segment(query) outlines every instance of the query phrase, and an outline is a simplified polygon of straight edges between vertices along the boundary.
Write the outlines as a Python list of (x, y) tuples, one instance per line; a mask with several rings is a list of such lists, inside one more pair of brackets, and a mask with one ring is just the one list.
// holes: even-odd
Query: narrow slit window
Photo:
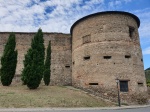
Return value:
[(103, 56), (104, 59), (111, 59), (111, 56)]
[(123, 92), (128, 92), (128, 81), (120, 81), (120, 91)]
[(143, 62), (143, 59), (141, 59), (141, 62)]
[(125, 55), (125, 58), (131, 58), (131, 55)]
[(138, 82), (138, 86), (143, 86), (143, 83), (142, 82)]
[(90, 58), (90, 56), (86, 56), (85, 55), (84, 60), (89, 60)]
[(135, 28), (134, 27), (129, 26), (129, 36), (132, 40), (133, 37), (133, 35)]
[(89, 83), (89, 85), (98, 85), (98, 83)]
[(70, 68), (70, 66), (68, 65), (64, 66), (67, 68)]

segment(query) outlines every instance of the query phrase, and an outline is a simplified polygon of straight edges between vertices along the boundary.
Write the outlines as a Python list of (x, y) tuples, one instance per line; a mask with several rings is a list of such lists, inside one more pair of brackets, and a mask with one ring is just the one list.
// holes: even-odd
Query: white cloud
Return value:
[(119, 9), (117, 8), (124, 6), (122, 5), (127, 4), (131, 2), (133, 0), (110, 0), (112, 1), (108, 2), (108, 9), (110, 10), (114, 10)]
[(143, 51), (144, 56), (145, 55), (150, 54), (150, 47), (149, 47), (145, 49)]
[[(89, 14), (98, 12), (110, 9), (110, 10), (113, 10), (117, 8), (115, 7), (121, 7), (123, 3), (128, 3), (132, 1), (130, 0), (113, 0), (106, 4), (105, 0), (54, 0), (48, 0), (44, 2), (40, 2), (40, 0), (0, 0), (0, 26), (1, 24), (0, 30), (1, 32), (6, 31), (27, 32), (31, 32), (36, 31), (40, 27), (42, 28), (44, 32), (58, 32), (69, 33), (71, 25), (77, 20), (82, 17)], [(139, 31), (142, 38), (150, 36), (149, 30), (150, 28), (150, 23), (149, 23), (147, 18), (150, 18), (150, 10), (146, 9), (148, 10), (143, 10), (135, 11), (134, 13), (139, 16), (142, 21), (141, 24)], [(46, 13), (45, 9), (49, 8), (53, 8), (51, 12), (50, 13)], [(108, 7), (105, 6), (109, 5)]]
[[(101, 4), (105, 1), (103, 0), (91, 0), (83, 3), (83, 0), (48, 0), (45, 2), (40, 2), (40, 0), (10, 0), (12, 1), (1, 0), (0, 3), (0, 25), (1, 23), (0, 31), (6, 31), (27, 32), (31, 32), (36, 31), (39, 27), (43, 28), (43, 31), (50, 32), (60, 32), (69, 33), (70, 31), (70, 26), (78, 19), (90, 13), (92, 13), (103, 10), (102, 6), (100, 4)], [(50, 13), (46, 13), (45, 10), (46, 8), (50, 8), (52, 7), (53, 8), (51, 12)], [(94, 6), (95, 4), (99, 4), (100, 5), (95, 8)]]
[(109, 2), (109, 6), (112, 8), (114, 8), (122, 4), (122, 2), (118, 0), (114, 1)]
[(150, 8), (148, 8), (141, 10), (136, 10), (132, 12), (139, 17), (140, 21), (140, 25), (139, 29), (140, 37), (143, 38), (149, 38), (150, 40), (150, 24), (149, 20), (150, 16)]

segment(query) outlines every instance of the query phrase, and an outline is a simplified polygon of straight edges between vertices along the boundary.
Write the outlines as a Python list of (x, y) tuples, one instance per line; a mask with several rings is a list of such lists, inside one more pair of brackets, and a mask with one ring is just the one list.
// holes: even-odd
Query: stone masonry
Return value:
[[(117, 95), (116, 78), (120, 81), (120, 92), (122, 101), (127, 102), (133, 102), (132, 98), (136, 99), (136, 95), (141, 94), (146, 94), (147, 90), (144, 71), (142, 54), (139, 39), (138, 28), (140, 25), (140, 20), (135, 15), (126, 12), (112, 11), (102, 12), (89, 15), (80, 19), (73, 24), (71, 28), (71, 34), (53, 33), (44, 33), (45, 47), (47, 49), (48, 42), (51, 41), (52, 52), (51, 67), (51, 85), (72, 85), (75, 87), (81, 88), (86, 91), (91, 92), (102, 97), (107, 98), (111, 100), (116, 101)], [(18, 60), (16, 73), (15, 77), (19, 77), (21, 73), (23, 66), (24, 55), (27, 51), (31, 44), (31, 40), (34, 36), (35, 33), (20, 32), (16, 32), (16, 48), (18, 51)], [(9, 32), (0, 32), (0, 58), (2, 55), (2, 53), (8, 37), (9, 37)], [(121, 90), (125, 87), (127, 91)]]
[[(120, 93), (122, 98), (130, 100), (131, 98), (130, 96), (141, 93), (146, 93), (147, 90), (144, 71), (143, 64), (143, 59), (139, 39), (138, 28), (140, 24), (139, 20), (136, 16), (129, 13), (123, 12), (119, 12), (111, 11), (109, 12), (103, 12), (90, 15), (82, 18), (73, 24), (71, 29), (72, 41), (72, 60), (73, 64), (72, 67), (72, 85), (76, 87), (84, 89), (88, 91), (92, 89), (99, 92), (102, 97), (109, 97), (111, 96), (116, 98), (117, 94), (116, 79), (119, 79), (120, 83), (126, 83), (128, 90)], [(112, 99), (114, 98), (109, 98)]]
[[(50, 42), (51, 40), (51, 47), (52, 51), (51, 56), (51, 80), (50, 84), (53, 85), (71, 85), (72, 80), (71, 75), (71, 38), (69, 34), (55, 33), (44, 33), (44, 39), (45, 49), (47, 48), (49, 40)], [(27, 52), (28, 49), (31, 45), (31, 39), (34, 37), (35, 33), (30, 33), (16, 32), (16, 48), (18, 51), (18, 60), (16, 72), (15, 78), (16, 80), (20, 80), (20, 76), (23, 68), (23, 64), (24, 56)], [(3, 52), (4, 46), (6, 43), (10, 33), (6, 32), (1, 32), (0, 35), (0, 57), (1, 57)]]

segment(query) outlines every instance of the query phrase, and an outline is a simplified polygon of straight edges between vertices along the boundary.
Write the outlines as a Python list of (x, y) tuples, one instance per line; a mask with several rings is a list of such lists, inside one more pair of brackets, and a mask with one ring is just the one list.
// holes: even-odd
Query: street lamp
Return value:
[(121, 107), (120, 99), (120, 95), (119, 86), (119, 79), (117, 78), (116, 80), (118, 93), (118, 106)]

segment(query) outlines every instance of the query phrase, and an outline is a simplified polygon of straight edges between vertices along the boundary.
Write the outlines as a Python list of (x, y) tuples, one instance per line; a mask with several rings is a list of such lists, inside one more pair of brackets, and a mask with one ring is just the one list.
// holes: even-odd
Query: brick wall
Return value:
[(129, 90), (128, 92), (121, 92), (122, 99), (130, 99), (130, 95), (137, 93), (146, 92), (147, 90), (145, 79), (143, 64), (142, 58), (142, 54), (139, 40), (138, 27), (137, 21), (130, 15), (126, 14), (114, 13), (113, 14), (107, 13), (104, 14), (99, 14), (92, 16), (87, 17), (84, 19), (78, 21), (72, 28), (72, 60), (74, 64), (72, 66), (72, 81), (74, 86), (85, 89), (90, 90), (92, 89), (96, 91), (100, 91), (101, 96), (105, 96), (109, 98), (114, 95), (110, 95), (112, 94), (116, 95), (117, 94), (113, 91), (117, 91), (116, 84), (116, 77), (121, 81), (127, 81)]
[[(51, 83), (49, 84), (54, 85), (71, 85), (71, 48), (71, 38), (69, 34), (55, 33), (44, 33), (44, 44), (46, 49), (48, 45), (49, 40), (50, 42), (51, 40), (51, 47), (52, 51), (51, 58)], [(17, 81), (21, 80), (19, 79), (18, 79), (21, 74), (23, 67), (24, 54), (26, 54), (28, 49), (31, 45), (31, 40), (34, 36), (35, 33), (26, 33), (16, 32), (16, 48), (18, 51), (18, 59), (17, 65), (16, 74), (14, 79)], [(9, 32), (0, 32), (0, 57), (1, 57), (3, 52), (4, 46), (6, 43), (9, 36)]]

